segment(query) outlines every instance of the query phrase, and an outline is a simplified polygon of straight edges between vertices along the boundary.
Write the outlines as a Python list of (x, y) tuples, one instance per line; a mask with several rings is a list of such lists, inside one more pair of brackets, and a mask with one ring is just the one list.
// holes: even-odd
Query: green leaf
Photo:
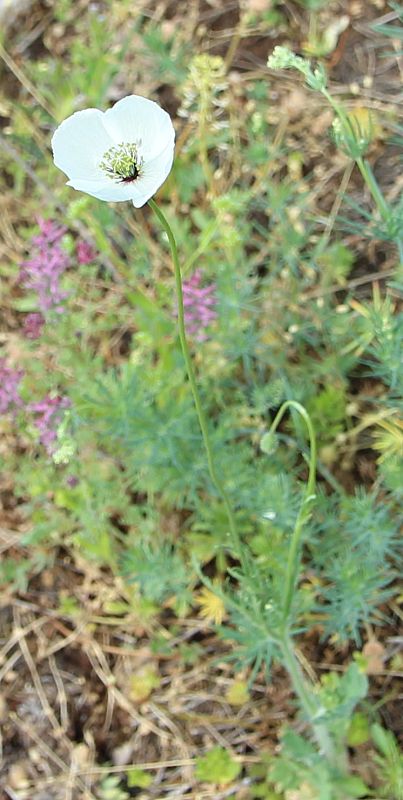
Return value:
[(155, 688), (160, 687), (161, 679), (154, 666), (150, 666), (145, 668), (136, 674), (132, 675), (130, 680), (129, 699), (136, 703), (141, 703), (149, 697)]
[(350, 725), (347, 737), (347, 742), (350, 747), (355, 747), (368, 741), (370, 735), (368, 718), (363, 712), (356, 712), (353, 716)]
[(196, 759), (195, 775), (197, 780), (209, 783), (215, 783), (223, 785), (227, 784), (234, 780), (239, 774), (241, 770), (241, 765), (235, 762), (230, 755), (228, 751), (218, 745), (210, 751), (204, 756)]
[(335, 781), (335, 786), (343, 792), (343, 796), (360, 797), (367, 796), (370, 791), (367, 785), (357, 776), (349, 776), (341, 778)]
[(371, 727), (371, 737), (377, 748), (383, 756), (388, 757), (390, 753), (393, 748), (393, 736), (390, 735), (390, 733), (383, 729), (381, 725), (374, 723)]
[(291, 756), (296, 760), (301, 760), (307, 763), (313, 763), (317, 757), (316, 749), (304, 738), (289, 728), (282, 737), (282, 747), (287, 756)]
[(135, 768), (128, 771), (127, 776), (127, 783), (129, 788), (148, 788), (151, 784), (153, 779), (151, 775), (143, 770), (138, 768)]
[(340, 681), (340, 688), (346, 705), (351, 703), (355, 704), (358, 700), (362, 699), (366, 696), (368, 689), (368, 680), (366, 676), (359, 668), (357, 664), (351, 663)]

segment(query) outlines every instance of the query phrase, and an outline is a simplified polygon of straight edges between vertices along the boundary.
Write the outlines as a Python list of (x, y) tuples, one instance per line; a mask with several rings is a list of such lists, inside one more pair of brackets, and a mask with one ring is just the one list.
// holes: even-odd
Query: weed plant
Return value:
[[(373, 132), (360, 126), (329, 90), (326, 71), (284, 48), (276, 48), (268, 63), (271, 69), (296, 69), (334, 111), (333, 146), (357, 167), (372, 208), (343, 199), (355, 211), (347, 229), (390, 249), (396, 271), (390, 284), (356, 295), (354, 277), (356, 255), (346, 236), (346, 220), (324, 230), (313, 209), (312, 187), (267, 111), (267, 78), (248, 78), (241, 93), (221, 56), (191, 55), (190, 47), (138, 17), (123, 35), (112, 11), (106, 22), (92, 9), (79, 25), (69, 56), (67, 81), (63, 62), (50, 57), (26, 63), (27, 90), (36, 101), (17, 102), (12, 110), (1, 167), (18, 200), (30, 196), (18, 229), (26, 254), (1, 267), (5, 299), (23, 330), (16, 359), (9, 350), (1, 364), (0, 405), (4, 437), (16, 443), (5, 469), (13, 476), (20, 514), (31, 523), (21, 542), (24, 551), (0, 564), (0, 582), (24, 593), (34, 575), (52, 564), (59, 547), (110, 570), (123, 584), (126, 609), (153, 618), (163, 610), (181, 618), (189, 614), (202, 583), (206, 618), (214, 621), (231, 660), (253, 680), (262, 671), (270, 682), (273, 662), (286, 668), (295, 693), (298, 723), (282, 731), (280, 751), (250, 771), (251, 797), (332, 800), (380, 795), (401, 800), (403, 767), (395, 738), (381, 727), (376, 711), (367, 705), (368, 732), (364, 738), (375, 755), (377, 788), (369, 787), (349, 761), (349, 748), (368, 688), (368, 664), (362, 650), (370, 631), (389, 623), (399, 561), (403, 461), (401, 348), (403, 320), (395, 296), (403, 254), (401, 200), (387, 201), (367, 157)], [(123, 60), (130, 51), (131, 35), (141, 42), (141, 56), (150, 66), (150, 92), (161, 69), (177, 101), (179, 142), (173, 171), (152, 207), (158, 216), (120, 204), (110, 205), (63, 187), (47, 151), (51, 130), (79, 107), (107, 108)], [(189, 354), (206, 426), (201, 432), (177, 330), (178, 307), (168, 245), (176, 240), (185, 292)], [(317, 678), (298, 647), (310, 635), (350, 655), (344, 670)], [(197, 764), (199, 781), (227, 775), (229, 784), (240, 772), (225, 749), (218, 747)], [(128, 797), (112, 775), (100, 785), (100, 797)], [(72, 20), (74, 6), (66, 1), (55, 5), (60, 25)], [(50, 285), (45, 268), (51, 258), (61, 266)], [(300, 2), (313, 13), (323, 2)]]

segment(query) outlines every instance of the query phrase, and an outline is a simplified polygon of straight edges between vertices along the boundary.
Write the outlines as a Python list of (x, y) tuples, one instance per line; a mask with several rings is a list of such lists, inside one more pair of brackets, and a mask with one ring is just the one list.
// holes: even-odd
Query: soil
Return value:
[[(81, 561), (78, 556), (59, 549), (54, 555), (54, 563), (17, 593), (5, 587), (0, 600), (0, 720), (2, 724), (1, 800), (91, 800), (98, 796), (100, 778), (116, 773), (125, 785), (125, 766), (132, 763), (152, 773), (155, 779), (151, 789), (126, 788), (129, 797), (222, 798), (227, 791), (196, 792), (193, 763), (200, 752), (219, 743), (235, 754), (246, 770), (231, 788), (232, 797), (247, 798), (247, 769), (277, 747), (280, 725), (295, 718), (294, 703), (287, 676), (276, 667), (269, 681), (260, 673), (251, 687), (250, 698), (241, 708), (230, 704), (225, 696), (235, 677), (227, 658), (229, 650), (196, 613), (179, 622), (167, 606), (160, 618), (148, 619), (134, 609), (124, 616), (104, 611), (110, 604), (121, 602), (125, 592), (108, 572)], [(329, 213), (343, 167), (327, 134), (328, 120), (319, 100), (286, 75), (273, 84), (266, 68), (267, 55), (275, 46), (291, 39), (294, 49), (301, 52), (308, 35), (308, 16), (300, 4), (291, 1), (278, 4), (286, 16), (288, 27), (262, 28), (241, 37), (232, 53), (231, 74), (243, 82), (258, 76), (269, 78), (272, 116), (288, 116), (288, 135), (304, 153), (306, 174), (314, 177), (318, 169), (333, 171), (332, 188), (327, 184), (317, 198), (317, 213)], [(382, 0), (329, 3), (321, 24), (345, 13), (350, 21), (327, 60), (333, 89), (353, 105), (357, 92), (386, 121), (396, 115), (400, 89), (399, 60), (392, 56), (383, 60), (378, 57), (376, 36), (370, 24), (391, 10)], [(383, 608), (387, 624), (364, 632), (364, 640), (378, 644), (378, 659), (371, 677), (371, 700), (377, 704), (381, 722), (403, 740), (399, 708), (402, 672), (395, 668), (402, 614), (394, 604)], [(33, 2), (29, 11), (10, 19), (4, 48), (22, 70), (27, 56), (39, 58), (58, 38), (57, 20), (53, 18), (54, 4)], [(240, 24), (240, 6), (232, 0), (200, 0), (194, 22), (195, 40), (210, 52), (226, 56)], [(18, 560), (26, 554), (21, 541), (26, 526), (11, 479), (5, 476), (0, 484), (0, 551)], [(319, 629), (301, 641), (301, 652), (318, 676), (330, 668), (344, 670), (354, 648), (341, 650), (322, 641)], [(367, 278), (358, 288), (359, 297), (371, 295), (371, 274), (387, 273), (392, 250), (385, 242), (374, 247), (357, 239), (360, 250), (351, 280)], [(369, 158), (386, 197), (395, 191), (398, 151), (382, 137), (375, 142)], [(370, 485), (375, 478), (373, 450), (360, 450), (348, 474), (336, 476), (349, 488), (359, 480)], [(146, 12), (159, 20), (180, 25), (190, 3), (150, 1)], [(25, 96), (18, 75), (3, 58), (2, 80), (7, 101)], [(365, 744), (351, 755), (358, 768), (370, 781), (374, 769)], [(158, 89), (166, 107), (174, 113), (179, 102), (163, 82)], [(16, 331), (19, 322), (8, 309), (1, 309), (6, 330)], [(21, 245), (6, 234), (0, 253), (7, 256)], [(362, 202), (362, 183), (354, 172), (349, 192)], [(6, 435), (1, 445), (1, 454), (22, 445)], [(79, 1), (68, 37), (88, 4)], [(145, 675), (156, 677), (152, 692), (141, 686)], [(76, 599), (77, 606), (63, 612), (62, 600)], [(14, 221), (19, 215), (11, 200), (6, 212)], [(243, 6), (257, 7), (257, 0), (245, 0)], [(7, 125), (7, 114), (0, 111), (3, 130)], [(199, 654), (192, 664), (192, 647)], [(59, 48), (68, 47), (60, 38)]]

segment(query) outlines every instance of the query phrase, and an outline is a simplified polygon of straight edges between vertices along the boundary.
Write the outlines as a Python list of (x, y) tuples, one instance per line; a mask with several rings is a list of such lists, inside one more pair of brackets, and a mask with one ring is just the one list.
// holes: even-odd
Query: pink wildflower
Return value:
[(45, 324), (45, 320), (41, 313), (34, 312), (27, 315), (24, 320), (23, 327), (23, 331), (26, 337), (33, 340), (37, 339), (41, 336), (43, 325)]
[(42, 247), (59, 241), (67, 230), (66, 226), (59, 226), (51, 220), (46, 220), (40, 217), (37, 220), (38, 227), (40, 228), (40, 234), (32, 238), (32, 243), (38, 247)]
[(70, 488), (75, 488), (79, 483), (79, 479), (77, 476), (73, 475), (69, 475), (66, 479), (66, 483), (69, 487)]
[(66, 227), (58, 226), (51, 220), (38, 219), (40, 234), (32, 238), (33, 250), (32, 258), (22, 263), (21, 277), (26, 288), (33, 289), (38, 294), (38, 305), (42, 313), (53, 310), (61, 314), (64, 310), (62, 303), (68, 295), (60, 289), (59, 282), (60, 277), (70, 263), (67, 255), (62, 249), (59, 242), (65, 231)]
[(84, 240), (79, 240), (76, 247), (76, 252), (77, 260), (80, 265), (85, 265), (89, 264), (93, 262), (96, 256), (96, 252), (92, 246)]
[(215, 294), (216, 287), (215, 282), (201, 287), (202, 275), (201, 270), (196, 270), (190, 279), (183, 282), (183, 297), (185, 313), (185, 323), (188, 334), (194, 336), (196, 341), (201, 342), (207, 339), (206, 331), (210, 324), (217, 318), (217, 314), (213, 307), (216, 305), (217, 301)]
[(37, 415), (34, 422), (35, 426), (39, 432), (39, 442), (43, 445), (50, 456), (55, 452), (55, 444), (57, 444), (57, 432), (62, 422), (65, 410), (70, 407), (70, 400), (66, 397), (58, 395), (52, 396), (48, 394), (39, 402), (30, 404), (29, 410)]
[(6, 413), (14, 410), (22, 405), (22, 400), (18, 393), (19, 384), (24, 374), (23, 370), (15, 370), (6, 365), (6, 359), (2, 358), (0, 360), (0, 413)]

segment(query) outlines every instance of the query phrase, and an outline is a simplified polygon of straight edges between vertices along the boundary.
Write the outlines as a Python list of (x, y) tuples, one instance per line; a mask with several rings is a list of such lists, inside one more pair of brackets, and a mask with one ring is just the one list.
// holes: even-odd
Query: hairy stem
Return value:
[(284, 665), (290, 677), (295, 692), (299, 700), (301, 706), (312, 728), (320, 753), (324, 755), (331, 763), (335, 763), (335, 755), (333, 742), (325, 723), (318, 721), (318, 716), (320, 711), (320, 707), (313, 692), (313, 687), (305, 679), (295, 655), (292, 642), (289, 636), (285, 635), (280, 641), (279, 644), (282, 654)]
[(237, 530), (233, 511), (226, 491), (217, 474), (216, 470), (209, 436), (206, 416), (201, 401), (186, 335), (185, 326), (182, 280), (176, 241), (171, 228), (165, 216), (154, 200), (150, 199), (148, 202), (158, 218), (167, 235), (171, 251), (174, 269), (178, 307), (178, 325), (180, 342), (197, 414), (205, 448), (209, 472), (211, 480), (222, 500), (226, 509), (232, 540), (237, 552), (238, 557), (242, 560), (242, 552), (240, 539)]
[(288, 673), (302, 709), (312, 729), (321, 754), (335, 767), (342, 770), (346, 768), (344, 752), (337, 752), (326, 722), (320, 718), (324, 712), (316, 694), (314, 685), (306, 680), (294, 652), (293, 642), (289, 633), (290, 621), (290, 614), (298, 576), (300, 561), (300, 548), (303, 526), (307, 522), (315, 495), (317, 453), (315, 431), (310, 417), (304, 407), (296, 401), (288, 400), (283, 403), (276, 416), (270, 428), (270, 433), (274, 434), (286, 411), (290, 408), (295, 410), (303, 419), (307, 427), (310, 441), (309, 472), (305, 491), (293, 531), (289, 549), (286, 573), (284, 599), (282, 619), (282, 631), (277, 641), (278, 646), (282, 655), (282, 662)]
[(274, 434), (288, 408), (294, 408), (304, 420), (307, 426), (310, 440), (309, 475), (304, 495), (293, 531), (288, 555), (283, 612), (283, 622), (286, 627), (289, 616), (295, 589), (300, 560), (299, 555), (301, 537), (303, 526), (309, 517), (311, 505), (315, 495), (316, 471), (317, 453), (315, 432), (310, 418), (304, 407), (296, 401), (288, 400), (283, 403), (270, 428), (270, 433)]
[(380, 215), (383, 220), (387, 222), (390, 217), (390, 210), (386, 201), (379, 187), (375, 177), (368, 162), (361, 157), (356, 159), (357, 165), (377, 207)]

